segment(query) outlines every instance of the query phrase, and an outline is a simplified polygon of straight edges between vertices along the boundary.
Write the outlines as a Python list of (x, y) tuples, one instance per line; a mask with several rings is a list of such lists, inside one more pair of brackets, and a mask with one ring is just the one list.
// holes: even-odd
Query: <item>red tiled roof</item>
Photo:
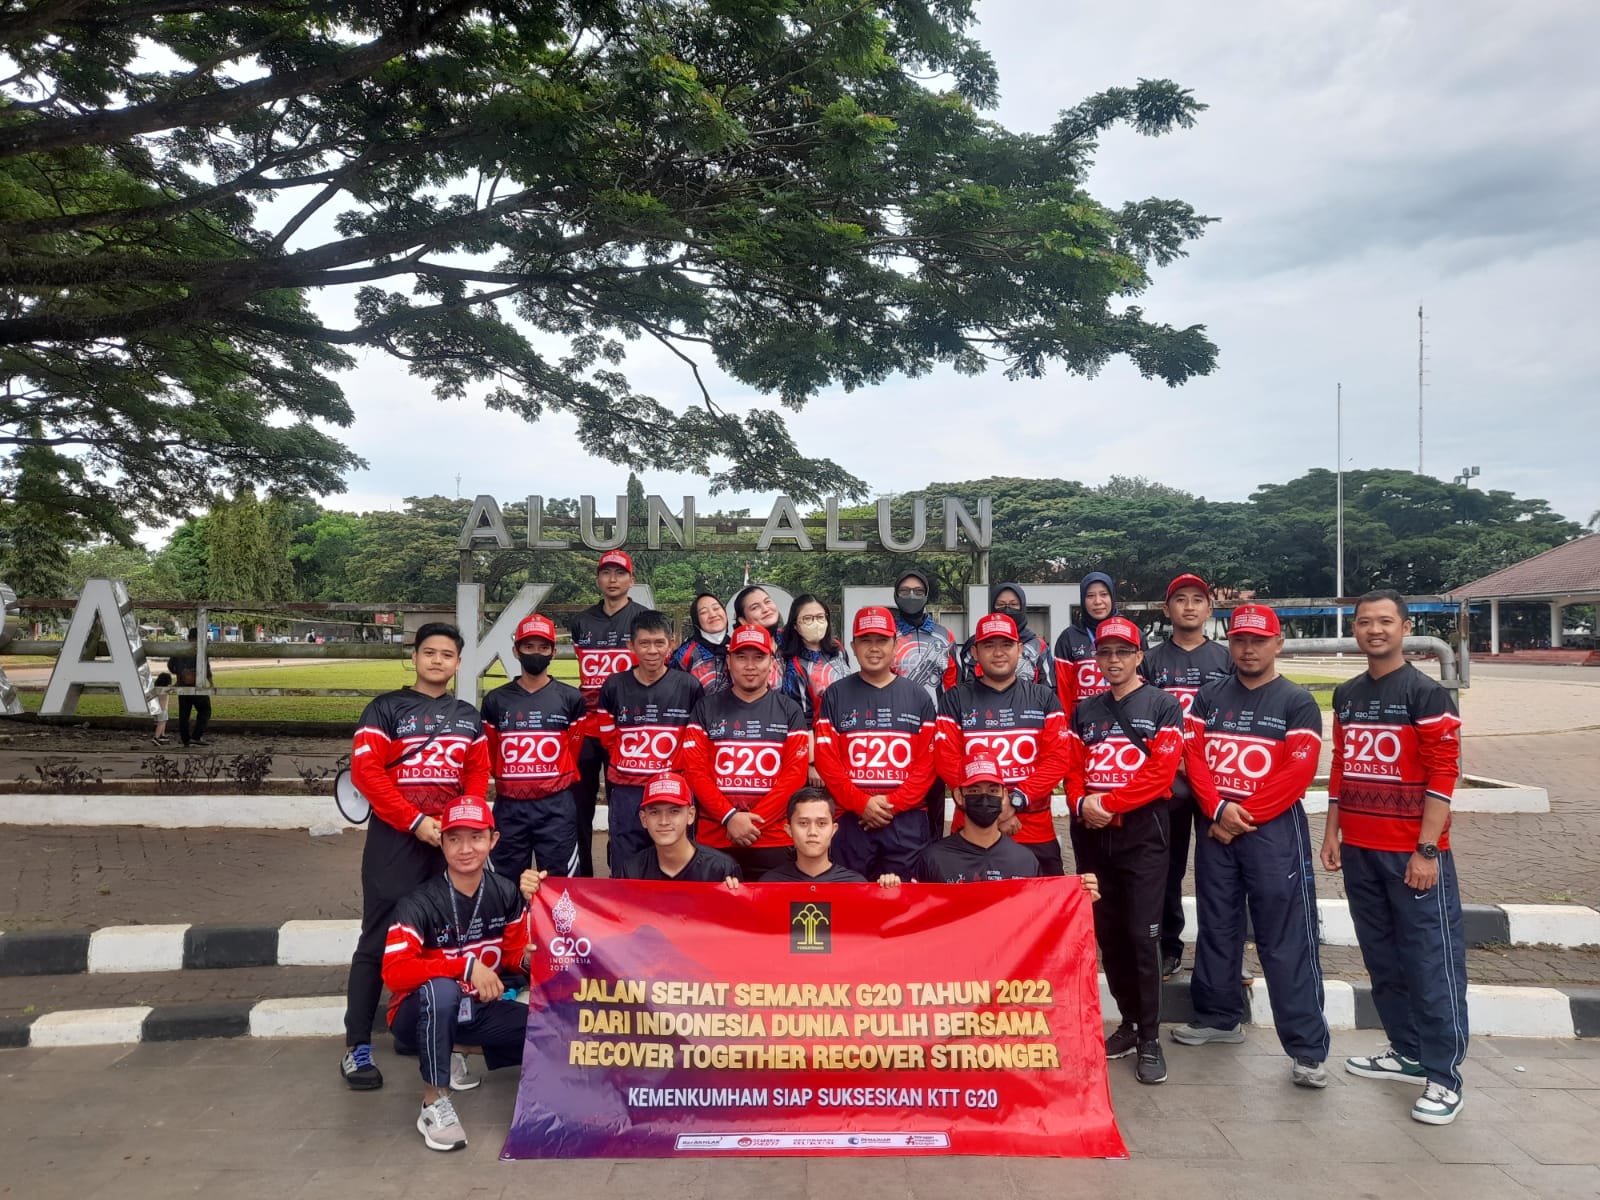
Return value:
[(1450, 594), (1455, 599), (1479, 599), (1515, 597), (1557, 597), (1600, 594), (1600, 535), (1589, 535), (1563, 544), (1453, 590)]

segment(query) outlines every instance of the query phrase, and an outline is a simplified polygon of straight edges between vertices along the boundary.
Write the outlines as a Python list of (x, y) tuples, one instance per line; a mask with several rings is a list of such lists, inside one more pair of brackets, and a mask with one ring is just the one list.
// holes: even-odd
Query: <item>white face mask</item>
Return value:
[(706, 631), (702, 630), (699, 635), (701, 640), (711, 645), (720, 645), (724, 643), (728, 635), (728, 631), (725, 626), (723, 629), (713, 632)]

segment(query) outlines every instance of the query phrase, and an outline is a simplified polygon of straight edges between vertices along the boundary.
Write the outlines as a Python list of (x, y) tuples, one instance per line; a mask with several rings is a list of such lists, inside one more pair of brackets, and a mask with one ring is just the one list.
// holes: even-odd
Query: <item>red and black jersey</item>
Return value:
[(754, 701), (743, 701), (732, 690), (700, 700), (686, 725), (677, 768), (690, 783), (700, 809), (698, 840), (714, 848), (727, 849), (732, 845), (724, 825), (738, 811), (748, 812), (763, 819), (755, 847), (784, 846), (791, 844), (784, 827), (788, 799), (806, 780), (809, 739), (801, 709), (788, 697), (770, 690)]
[(391, 1024), (404, 998), (432, 978), (458, 979), (463, 996), (477, 995), (469, 980), (475, 961), (493, 970), (517, 970), (529, 941), (527, 924), (522, 918), (527, 908), (515, 881), (485, 870), (481, 877), (481, 896), (457, 892), (447, 873), (431, 878), (397, 903), (388, 933), (381, 968), (382, 980), (392, 993), (387, 1019)]
[[(959, 786), (967, 757), (982, 752), (994, 757), (1006, 788), (1022, 790), (1029, 806), (1019, 814), (1021, 825), (1015, 840), (1026, 843), (1045, 843), (1056, 839), (1050, 811), (1050, 797), (1066, 771), (1065, 718), (1055, 693), (1049, 686), (1017, 680), (1006, 689), (997, 689), (982, 680), (961, 683), (940, 697), (936, 759), (939, 775), (952, 787)], [(952, 826), (957, 830), (966, 822), (959, 807)]]
[(585, 705), (580, 691), (551, 677), (538, 691), (530, 692), (516, 679), (489, 692), (484, 698), (482, 712), (497, 800), (542, 799), (572, 786), (578, 778), (577, 757), (584, 734)]
[(782, 691), (800, 704), (808, 722), (815, 722), (822, 695), (835, 683), (851, 674), (850, 662), (842, 649), (834, 652), (815, 651), (804, 649), (799, 653), (782, 656), (783, 672)]
[(364, 710), (353, 740), (351, 769), (353, 783), (370, 802), (377, 817), (396, 829), (411, 831), (426, 816), (438, 816), (451, 801), (463, 795), (486, 797), (489, 779), (487, 743), (478, 709), (450, 694), (433, 698), (407, 687), (374, 698)]
[[(1460, 721), (1451, 692), (1409, 664), (1376, 679), (1365, 673), (1335, 688), (1332, 772), (1329, 785), (1330, 803), (1338, 804), (1339, 832), (1344, 843), (1368, 849), (1413, 852), (1419, 841), (1426, 796), (1450, 801), (1460, 769)], [(1440, 848), (1449, 849), (1448, 824), (1437, 841)]]
[(1208, 638), (1192, 650), (1185, 649), (1169, 639), (1147, 650), (1140, 667), (1140, 677), (1177, 698), (1186, 718), (1199, 688), (1224, 678), (1233, 673), (1233, 664), (1227, 647)]
[(949, 629), (928, 617), (915, 624), (909, 623), (904, 616), (896, 611), (895, 615), (897, 628), (893, 664), (895, 674), (905, 677), (924, 689), (931, 700), (936, 701), (941, 692), (956, 684), (959, 674), (953, 635)]
[(673, 651), (669, 659), (669, 665), (673, 668), (690, 674), (700, 683), (705, 694), (710, 695), (726, 690), (731, 686), (728, 674), (725, 645), (713, 646), (697, 638), (691, 638)]
[(1086, 794), (1098, 794), (1107, 813), (1128, 813), (1154, 800), (1168, 796), (1184, 751), (1184, 714), (1176, 698), (1159, 688), (1143, 683), (1117, 702), (1127, 721), (1144, 740), (1149, 755), (1136, 744), (1111, 710), (1109, 689), (1083, 700), (1074, 710), (1069, 726), (1065, 793), (1070, 810), (1076, 815)]
[(1195, 698), (1186, 721), (1185, 767), (1199, 809), (1213, 820), (1224, 803), (1240, 803), (1258, 826), (1300, 802), (1314, 777), (1319, 754), (1322, 724), (1320, 711), (1310, 692), (1280, 676), (1252, 690), (1235, 675), (1202, 688)]
[(632, 668), (637, 663), (627, 646), (633, 620), (648, 609), (629, 599), (615, 614), (607, 614), (602, 604), (597, 604), (577, 614), (569, 625), (573, 647), (578, 662), (580, 687), (588, 710), (592, 713), (596, 711), (601, 686), (612, 674)]
[(925, 690), (906, 677), (895, 675), (882, 688), (871, 683), (853, 673), (829, 687), (822, 697), (815, 726), (815, 767), (839, 807), (860, 815), (871, 796), (883, 795), (897, 814), (923, 805), (934, 777), (933, 747), (936, 734), (936, 710)]
[(689, 715), (705, 694), (694, 676), (670, 669), (651, 684), (640, 682), (634, 669), (612, 675), (602, 686), (599, 699), (599, 737), (609, 756), (608, 781), (623, 786), (643, 786), (652, 778), (672, 768)]

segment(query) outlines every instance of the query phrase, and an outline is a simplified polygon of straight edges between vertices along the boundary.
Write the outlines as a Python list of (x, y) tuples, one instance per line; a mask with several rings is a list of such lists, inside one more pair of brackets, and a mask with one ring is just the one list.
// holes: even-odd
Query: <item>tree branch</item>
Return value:
[(312, 94), (364, 75), (390, 59), (421, 48), (440, 26), (458, 18), (473, 7), (475, 0), (448, 0), (434, 15), (412, 19), (404, 30), (385, 35), (355, 48), (318, 68), (272, 75), (240, 86), (199, 96), (165, 100), (71, 118), (51, 118), (12, 127), (0, 134), (0, 157), (131, 139), (139, 135), (182, 126), (210, 126), (286, 97)]

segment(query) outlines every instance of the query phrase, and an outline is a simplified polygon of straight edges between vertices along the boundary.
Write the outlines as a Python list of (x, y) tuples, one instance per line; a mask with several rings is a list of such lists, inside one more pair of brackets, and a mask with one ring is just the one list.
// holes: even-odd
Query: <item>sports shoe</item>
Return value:
[(1211, 1043), (1239, 1044), (1245, 1042), (1245, 1032), (1239, 1024), (1223, 1029), (1190, 1023), (1174, 1027), (1171, 1032), (1172, 1039), (1181, 1044), (1195, 1046)]
[(1423, 1094), (1414, 1104), (1411, 1113), (1412, 1118), (1419, 1122), (1435, 1125), (1445, 1125), (1454, 1121), (1464, 1103), (1464, 1096), (1436, 1082), (1428, 1081), (1425, 1086)]
[(1163, 1083), (1167, 1077), (1167, 1068), (1159, 1041), (1152, 1039), (1139, 1043), (1135, 1073), (1137, 1081), (1142, 1084), (1152, 1085)]
[(1133, 1053), (1139, 1044), (1138, 1028), (1131, 1023), (1123, 1021), (1114, 1032), (1105, 1039), (1105, 1051), (1108, 1060), (1121, 1058)]
[(1323, 1061), (1295, 1058), (1292, 1068), (1292, 1082), (1298, 1086), (1321, 1089), (1328, 1087), (1328, 1077)]
[(467, 1058), (463, 1053), (452, 1053), (451, 1060), (450, 1087), (452, 1091), (469, 1091), (478, 1088), (482, 1081), (481, 1077), (470, 1073), (468, 1069)]
[(1169, 979), (1176, 975), (1182, 968), (1182, 954), (1167, 954), (1162, 956), (1160, 966), (1162, 980)]
[(443, 1152), (458, 1150), (467, 1146), (467, 1138), (449, 1096), (445, 1094), (432, 1103), (423, 1105), (417, 1120), (417, 1129), (423, 1136), (425, 1143), (430, 1149)]
[(1379, 1054), (1368, 1056), (1356, 1056), (1345, 1059), (1345, 1068), (1348, 1073), (1367, 1078), (1393, 1080), (1420, 1085), (1426, 1084), (1426, 1074), (1418, 1061), (1399, 1054), (1386, 1046)]
[(165, 747), (168, 743), (168, 738), (164, 735), (153, 735), (151, 739), (154, 744), (159, 747)]
[(354, 1090), (375, 1090), (383, 1087), (383, 1078), (381, 1072), (372, 1059), (371, 1046), (366, 1043), (349, 1048), (341, 1063), (341, 1073), (348, 1086)]
[(191, 740), (190, 745), (204, 747), (210, 744), (208, 741), (199, 737), (196, 737)]

